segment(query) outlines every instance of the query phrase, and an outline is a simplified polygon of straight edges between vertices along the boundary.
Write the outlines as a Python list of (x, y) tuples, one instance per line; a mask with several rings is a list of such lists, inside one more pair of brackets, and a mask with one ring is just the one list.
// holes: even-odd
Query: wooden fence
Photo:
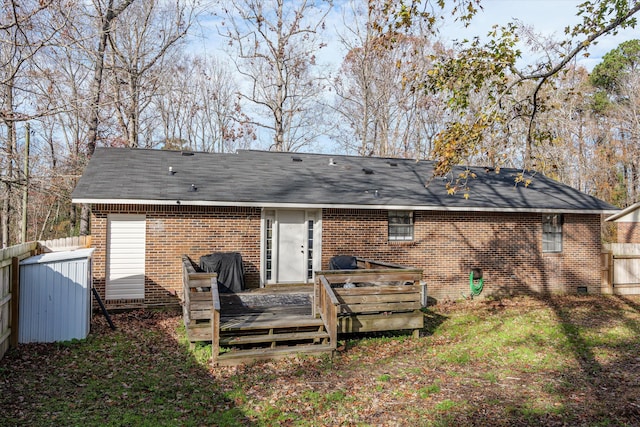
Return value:
[(52, 240), (37, 241), (38, 247), (40, 252), (54, 252), (78, 249), (79, 248), (87, 248), (91, 247), (91, 236), (75, 236), (71, 237), (63, 238)]
[(602, 264), (601, 290), (603, 294), (634, 295), (640, 294), (640, 244), (613, 243), (604, 245), (601, 266)]
[(10, 247), (0, 250), (0, 358), (2, 358), (8, 349), (10, 344), (13, 346), (17, 345), (18, 332), (17, 328), (18, 320), (18, 312), (17, 308), (18, 302), (19, 277), (18, 274), (20, 261), (36, 253), (37, 247), (36, 241)]
[(6, 248), (0, 250), (0, 359), (2, 358), (10, 346), (16, 346), (18, 342), (18, 324), (19, 314), (18, 310), (19, 298), (19, 265), (20, 261), (34, 255), (45, 252), (60, 251), (89, 247), (91, 243), (91, 236), (81, 236), (77, 237), (26, 243)]

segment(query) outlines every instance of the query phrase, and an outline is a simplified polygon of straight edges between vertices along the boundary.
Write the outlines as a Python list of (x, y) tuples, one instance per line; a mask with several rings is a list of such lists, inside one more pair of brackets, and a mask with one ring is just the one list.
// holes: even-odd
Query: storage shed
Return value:
[(94, 248), (70, 251), (49, 253), (28, 258), (20, 263), (19, 318), (19, 343), (68, 341), (74, 339), (85, 339), (90, 329), (91, 303), (91, 286), (92, 280), (91, 261)]

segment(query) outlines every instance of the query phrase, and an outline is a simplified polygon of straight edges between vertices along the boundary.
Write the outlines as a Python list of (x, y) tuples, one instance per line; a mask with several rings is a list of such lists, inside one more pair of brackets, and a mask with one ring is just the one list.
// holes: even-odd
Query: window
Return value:
[(266, 221), (265, 234), (265, 257), (266, 265), (265, 270), (266, 280), (268, 281), (272, 279), (273, 264), (273, 219), (267, 217)]
[(314, 224), (314, 220), (307, 220), (307, 239), (308, 245), (307, 268), (307, 278), (312, 280), (313, 276), (313, 250)]
[(389, 241), (413, 241), (413, 212), (409, 211), (389, 211), (388, 215), (388, 237)]
[(547, 252), (558, 253), (562, 251), (562, 214), (543, 214), (543, 232), (542, 236), (543, 252)]

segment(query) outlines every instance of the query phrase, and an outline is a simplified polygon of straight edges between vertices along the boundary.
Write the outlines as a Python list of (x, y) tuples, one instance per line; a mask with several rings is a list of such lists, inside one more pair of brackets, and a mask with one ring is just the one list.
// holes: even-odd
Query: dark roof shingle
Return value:
[[(440, 210), (541, 211), (612, 213), (618, 211), (614, 206), (544, 176), (536, 175), (528, 187), (515, 183), (519, 170), (503, 168), (499, 172), (481, 167), (469, 168), (477, 176), (470, 180), (469, 199), (464, 198), (461, 191), (453, 195), (448, 195), (443, 178), (433, 177), (433, 162), (423, 161), (316, 154), (245, 151), (234, 153), (190, 153), (143, 149), (98, 148), (94, 154), (72, 195), (75, 203), (127, 203), (233, 205), (276, 207), (340, 207), (433, 209)], [(461, 168), (452, 171), (453, 177), (465, 170)], [(192, 191), (192, 185), (198, 190)]]

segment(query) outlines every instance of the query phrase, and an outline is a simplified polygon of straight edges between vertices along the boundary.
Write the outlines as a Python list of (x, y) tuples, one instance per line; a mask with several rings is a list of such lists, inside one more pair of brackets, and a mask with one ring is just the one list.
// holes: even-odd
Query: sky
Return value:
[[(578, 23), (580, 19), (576, 16), (577, 6), (585, 0), (482, 0), (483, 9), (474, 17), (470, 26), (465, 28), (460, 24), (447, 19), (447, 24), (440, 27), (440, 36), (443, 40), (451, 42), (456, 39), (470, 38), (476, 36), (484, 37), (494, 24), (503, 25), (515, 19), (533, 28), (535, 32), (560, 40), (564, 38), (564, 26)], [(346, 52), (339, 40), (339, 34), (346, 34), (343, 14), (347, 15), (350, 1), (360, 1), (364, 4), (365, 0), (334, 0), (334, 5), (326, 20), (327, 24), (324, 36), (329, 46), (321, 51), (319, 57), (326, 63), (338, 68)], [(223, 20), (220, 13), (218, 16), (210, 16), (202, 21), (198, 37), (192, 39), (191, 48), (195, 51), (224, 55), (226, 41), (219, 36), (217, 27), (222, 28), (221, 24)], [(623, 30), (616, 36), (608, 36), (601, 38), (597, 45), (590, 47), (588, 58), (580, 57), (580, 63), (590, 70), (602, 60), (602, 56), (623, 41), (640, 37), (640, 28)]]
[[(535, 33), (560, 41), (565, 38), (564, 29), (567, 25), (574, 25), (578, 23), (577, 6), (585, 0), (482, 0), (482, 9), (474, 18), (466, 29), (462, 24), (453, 22), (448, 16), (445, 25), (440, 26), (440, 38), (448, 45), (456, 39), (460, 40), (476, 36), (485, 37), (494, 25), (503, 25), (515, 19), (532, 28)], [(329, 45), (318, 53), (319, 63), (325, 64), (334, 76), (347, 52), (340, 42), (340, 34), (346, 34), (345, 19), (349, 23), (350, 1), (360, 2), (364, 5), (366, 0), (334, 0), (334, 6), (326, 19), (326, 28), (323, 38)], [(223, 59), (226, 54), (223, 50), (227, 44), (225, 39), (221, 38), (216, 27), (221, 25), (223, 19), (212, 15), (201, 23), (202, 37), (193, 41), (192, 48), (203, 53), (220, 55)], [(618, 35), (602, 37), (597, 44), (590, 47), (588, 57), (580, 55), (577, 60), (579, 64), (590, 70), (601, 61), (604, 55), (624, 41), (640, 37), (640, 28), (621, 31)], [(534, 53), (524, 53), (519, 68), (528, 63), (533, 63), (542, 52)], [(285, 4), (290, 1), (295, 3), (297, 0), (285, 0)]]
[[(443, 33), (449, 38), (455, 38), (460, 35), (470, 36), (474, 34), (481, 35), (486, 34), (494, 24), (505, 24), (513, 19), (517, 19), (526, 25), (532, 26), (535, 31), (561, 40), (565, 37), (564, 32), (565, 26), (579, 23), (579, 18), (576, 14), (578, 5), (584, 1), (581, 0), (483, 0), (483, 11), (475, 17), (471, 26), (467, 30), (459, 26), (455, 28), (443, 29)], [(617, 46), (623, 41), (640, 37), (640, 28), (621, 31), (617, 36), (605, 36), (594, 46), (590, 47), (588, 58), (583, 57), (579, 58), (579, 63), (589, 70), (602, 60), (603, 55)]]

